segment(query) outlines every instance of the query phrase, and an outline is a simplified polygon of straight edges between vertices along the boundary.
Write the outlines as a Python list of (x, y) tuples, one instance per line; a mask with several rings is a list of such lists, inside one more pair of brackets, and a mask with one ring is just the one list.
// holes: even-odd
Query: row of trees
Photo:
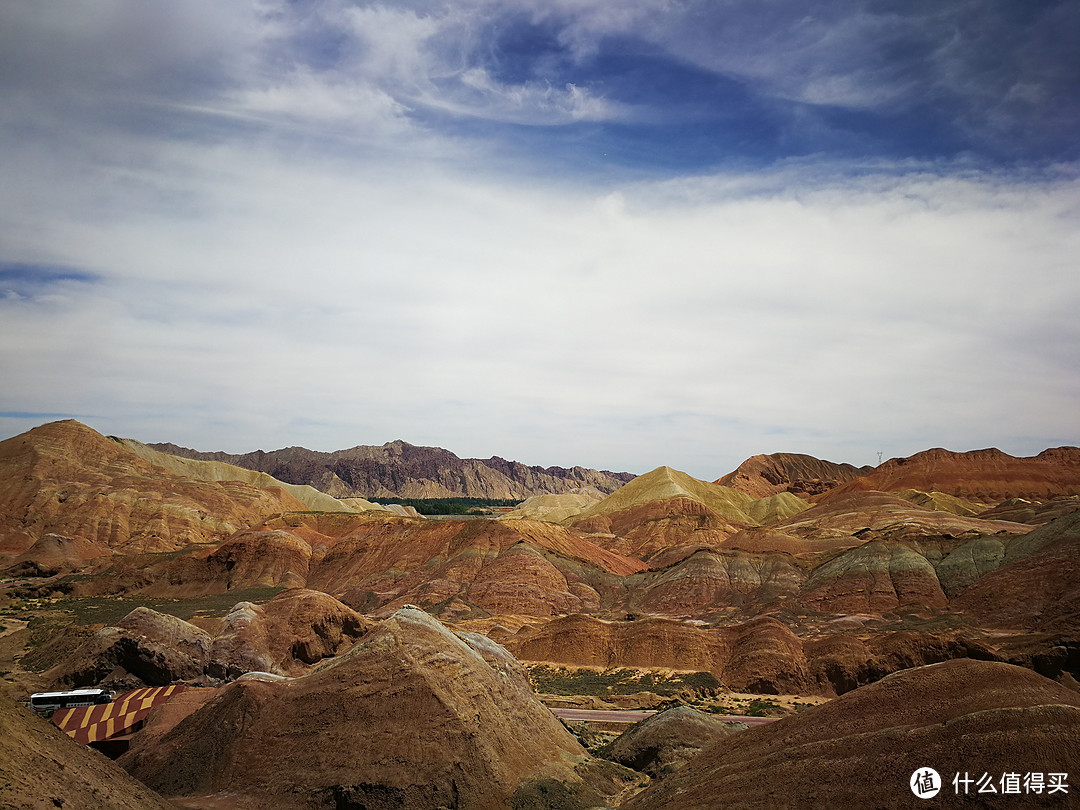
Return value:
[(512, 507), (522, 502), (520, 500), (506, 499), (491, 499), (466, 497), (421, 499), (390, 497), (376, 497), (367, 499), (373, 502), (381, 504), (399, 504), (415, 508), (418, 513), (424, 515), (464, 515), (485, 510), (492, 507)]

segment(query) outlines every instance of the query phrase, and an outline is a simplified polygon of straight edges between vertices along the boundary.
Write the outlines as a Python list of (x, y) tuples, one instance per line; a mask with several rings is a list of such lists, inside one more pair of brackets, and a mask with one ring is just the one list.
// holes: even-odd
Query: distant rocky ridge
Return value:
[(1015, 457), (993, 448), (964, 452), (955, 452), (939, 448), (929, 449), (905, 458), (890, 459), (868, 474), (841, 484), (830, 491), (826, 497), (830, 498), (854, 491), (873, 491), (896, 492), (903, 490), (943, 493), (976, 502), (996, 505), (1007, 499), (1020, 498), (1041, 500), (1080, 494), (1080, 447), (1064, 446), (1045, 450), (1034, 457)]
[(293, 447), (267, 452), (261, 450), (243, 454), (198, 451), (168, 443), (148, 445), (165, 453), (192, 459), (224, 462), (268, 474), (285, 483), (310, 485), (336, 498), (375, 497), (429, 498), (467, 497), (498, 499), (524, 499), (535, 495), (568, 493), (591, 489), (603, 494), (612, 493), (636, 476), (630, 473), (593, 470), (577, 466), (571, 468), (530, 466), (498, 457), (486, 459), (463, 459), (442, 448), (416, 446), (397, 439), (381, 446), (360, 446), (328, 453)]

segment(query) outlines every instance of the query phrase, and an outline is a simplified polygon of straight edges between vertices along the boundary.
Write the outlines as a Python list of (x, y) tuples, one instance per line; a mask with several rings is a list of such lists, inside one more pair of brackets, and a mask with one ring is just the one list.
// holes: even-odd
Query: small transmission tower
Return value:
[(881, 450), (877, 451), (878, 461), (878, 466), (880, 466), (882, 462), (882, 456), (883, 454)]

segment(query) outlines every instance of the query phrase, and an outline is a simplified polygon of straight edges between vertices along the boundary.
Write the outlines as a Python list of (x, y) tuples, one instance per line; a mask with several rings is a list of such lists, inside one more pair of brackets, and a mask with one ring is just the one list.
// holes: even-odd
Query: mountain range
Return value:
[(560, 494), (587, 489), (603, 494), (612, 492), (633, 478), (632, 473), (601, 471), (576, 466), (571, 468), (530, 466), (498, 457), (486, 459), (461, 459), (450, 451), (434, 447), (422, 447), (398, 440), (379, 446), (360, 446), (328, 453), (293, 447), (267, 452), (261, 450), (243, 454), (198, 451), (169, 444), (150, 444), (152, 448), (181, 457), (222, 462), (266, 473), (286, 483), (311, 486), (336, 498), (379, 498), (394, 497), (415, 499), (462, 497), (493, 499), (521, 499), (545, 493)]

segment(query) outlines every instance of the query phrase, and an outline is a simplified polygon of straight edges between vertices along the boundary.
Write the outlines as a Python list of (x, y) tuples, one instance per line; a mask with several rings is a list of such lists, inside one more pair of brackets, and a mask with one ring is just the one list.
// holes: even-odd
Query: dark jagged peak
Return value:
[(523, 499), (536, 495), (568, 493), (590, 486), (606, 494), (614, 491), (635, 477), (632, 473), (616, 473), (575, 466), (571, 468), (530, 466), (495, 456), (486, 460), (462, 458), (443, 448), (414, 445), (399, 438), (379, 446), (361, 445), (329, 453), (293, 447), (268, 452), (261, 450), (243, 454), (204, 453), (170, 444), (152, 444), (155, 449), (192, 459), (221, 461), (259, 471), (291, 484), (307, 484), (337, 498), (399, 497), (406, 498), (439, 498), (466, 497), (500, 499)]

